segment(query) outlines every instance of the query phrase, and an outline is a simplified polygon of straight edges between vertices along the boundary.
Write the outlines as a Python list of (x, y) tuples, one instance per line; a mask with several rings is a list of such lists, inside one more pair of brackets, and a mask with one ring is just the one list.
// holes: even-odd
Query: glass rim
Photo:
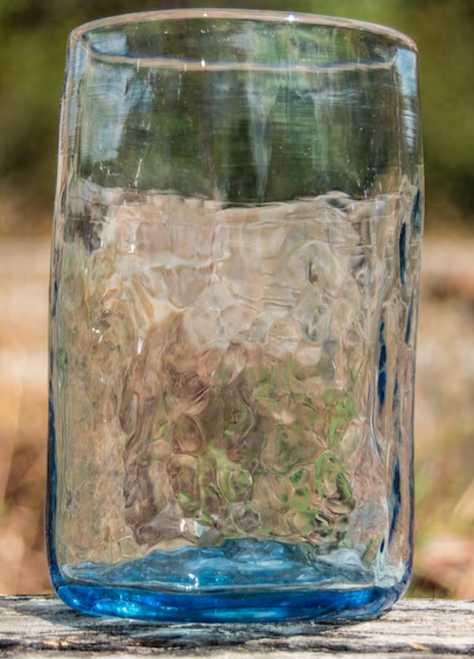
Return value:
[(254, 21), (297, 24), (348, 29), (384, 37), (391, 39), (395, 43), (401, 43), (406, 47), (418, 54), (418, 49), (413, 39), (404, 33), (392, 28), (375, 23), (352, 19), (310, 13), (272, 10), (248, 9), (194, 8), (179, 8), (175, 9), (158, 10), (120, 14), (90, 21), (76, 27), (69, 35), (69, 43), (73, 44), (90, 32), (110, 27), (118, 27), (147, 22), (159, 22), (167, 20), (198, 19), (254, 20)]

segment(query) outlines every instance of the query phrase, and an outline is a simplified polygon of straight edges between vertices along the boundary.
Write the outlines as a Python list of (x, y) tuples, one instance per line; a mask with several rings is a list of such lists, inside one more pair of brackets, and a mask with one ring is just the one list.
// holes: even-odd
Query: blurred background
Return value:
[(401, 30), (416, 39), (420, 55), (420, 79), (426, 167), (426, 233), (422, 273), (422, 292), (419, 324), (415, 434), (416, 452), (416, 547), (414, 577), (409, 595), (474, 598), (474, 65), (474, 3), (470, 0), (290, 0), (181, 1), (173, 3), (160, 0), (17, 0), (0, 3), (0, 593), (37, 593), (50, 591), (43, 541), (43, 513), (46, 467), (47, 416), (47, 330), (49, 247), (54, 195), (58, 120), (67, 35), (78, 24), (105, 16), (141, 10), (210, 6), (288, 10), (348, 17), (380, 23)]

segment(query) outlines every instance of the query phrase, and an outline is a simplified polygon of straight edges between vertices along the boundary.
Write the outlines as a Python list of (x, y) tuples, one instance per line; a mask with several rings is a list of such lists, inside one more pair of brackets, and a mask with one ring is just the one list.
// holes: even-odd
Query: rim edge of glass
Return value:
[(395, 29), (378, 24), (359, 20), (309, 13), (285, 11), (252, 9), (236, 9), (204, 8), (183, 8), (127, 13), (102, 18), (87, 22), (76, 27), (69, 35), (69, 42), (72, 46), (83, 36), (92, 31), (113, 26), (123, 26), (134, 23), (170, 20), (207, 18), (212, 19), (251, 20), (281, 23), (287, 22), (350, 29), (390, 38), (394, 41), (402, 43), (411, 50), (418, 54), (417, 45), (411, 37)]

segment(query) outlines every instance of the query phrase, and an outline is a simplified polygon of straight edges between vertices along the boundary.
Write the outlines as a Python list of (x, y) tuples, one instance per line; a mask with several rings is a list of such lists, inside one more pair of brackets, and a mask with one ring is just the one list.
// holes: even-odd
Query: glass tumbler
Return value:
[(70, 37), (61, 121), (50, 296), (50, 410), (47, 539), (52, 582), (59, 596), (74, 608), (88, 613), (167, 621), (250, 621), (340, 618), (367, 615), (389, 608), (405, 591), (411, 570), (413, 531), (412, 439), (414, 364), (422, 222), (423, 176), (419, 119), (416, 45), (407, 37), (380, 26), (318, 16), (268, 12), (189, 9), (126, 15), (93, 22), (75, 30)]

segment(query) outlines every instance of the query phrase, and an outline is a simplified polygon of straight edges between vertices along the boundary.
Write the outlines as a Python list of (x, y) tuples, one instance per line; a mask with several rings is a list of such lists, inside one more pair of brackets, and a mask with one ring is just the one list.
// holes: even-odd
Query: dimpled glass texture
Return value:
[(340, 618), (368, 615), (389, 608), (406, 590), (411, 569), (413, 530), (412, 438), (414, 365), (423, 201), (416, 48), (408, 37), (378, 26), (324, 17), (253, 11), (177, 10), (104, 19), (76, 29), (70, 37), (62, 108), (50, 292), (50, 410), (47, 539), (52, 582), (60, 598), (82, 612), (163, 621), (255, 621)]

